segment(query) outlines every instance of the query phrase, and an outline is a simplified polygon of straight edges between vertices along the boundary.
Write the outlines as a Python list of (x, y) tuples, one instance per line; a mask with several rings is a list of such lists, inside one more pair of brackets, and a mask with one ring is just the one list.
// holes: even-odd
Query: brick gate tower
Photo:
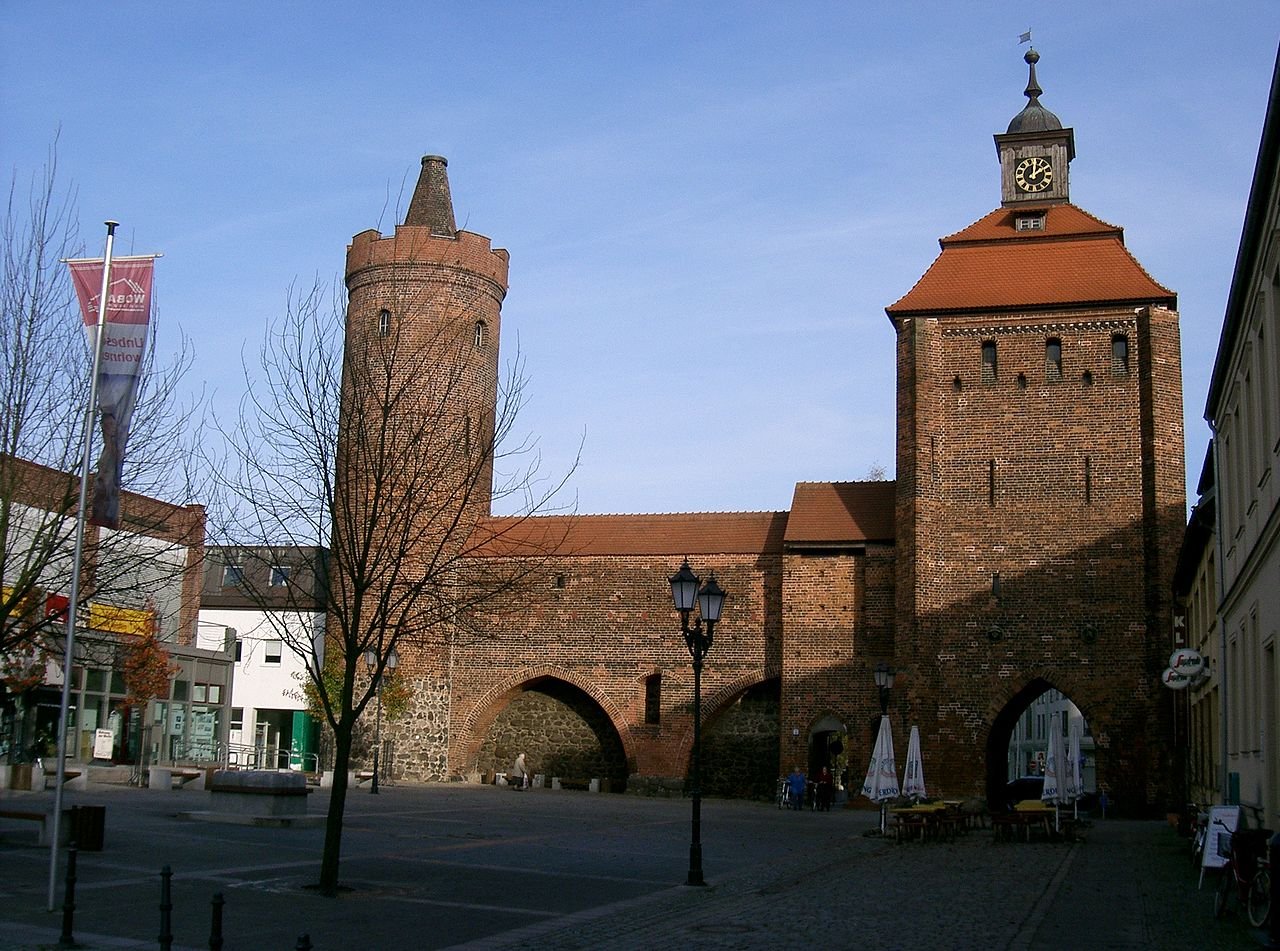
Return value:
[[(339, 438), (338, 503), (331, 558), (367, 562), (332, 575), (340, 581), (362, 575), (366, 610), (382, 611), (381, 626), (401, 633), (399, 676), (407, 677), (412, 697), (408, 714), (392, 727), (397, 750), (412, 759), (421, 775), (444, 774), (447, 764), (449, 691), (446, 629), (455, 565), (476, 523), (490, 513), (496, 433), (502, 426), (497, 370), (501, 306), (507, 290), (508, 252), (492, 248), (488, 238), (456, 228), (444, 157), (429, 155), (422, 159), (422, 169), (404, 221), (389, 237), (370, 229), (355, 236), (346, 253), (348, 301)], [(426, 576), (434, 579), (412, 602), (400, 594)], [(342, 525), (361, 538), (344, 543)]]
[(1001, 207), (940, 242), (941, 253), (917, 284), (886, 311), (897, 333), (896, 611), (895, 650), (902, 703), (921, 727), (933, 783), (952, 792), (996, 795), (1007, 779), (1009, 732), (1029, 704), (1048, 689), (1058, 689), (1081, 709), (1094, 735), (1098, 784), (1136, 800), (1124, 805), (1150, 809), (1167, 796), (1168, 726), (1158, 678), (1171, 621), (1170, 586), (1185, 512), (1179, 330), (1175, 294), (1157, 283), (1126, 250), (1122, 231), (1070, 203), (1068, 173), (1075, 152), (1073, 132), (1041, 104), (1035, 69), (1039, 54), (1030, 50), (1026, 106), (995, 139), (1000, 169)]

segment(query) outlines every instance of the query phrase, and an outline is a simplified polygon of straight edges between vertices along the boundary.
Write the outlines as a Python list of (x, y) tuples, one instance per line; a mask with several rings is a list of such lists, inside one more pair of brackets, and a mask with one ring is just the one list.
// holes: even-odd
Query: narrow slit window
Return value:
[(383, 309), (379, 312), (378, 321), (378, 332), (381, 337), (385, 337), (389, 336), (391, 327), (391, 315), (389, 310)]
[(487, 324), (482, 320), (478, 320), (474, 326), (474, 346), (478, 349), (484, 349), (487, 344)]
[(660, 672), (647, 677), (645, 681), (645, 702), (644, 723), (654, 725), (659, 724), (661, 716), (661, 688), (662, 676)]
[(1127, 336), (1121, 334), (1117, 334), (1112, 337), (1111, 348), (1111, 361), (1113, 375), (1126, 375), (1129, 371), (1129, 344)]
[(1092, 500), (1092, 470), (1091, 457), (1086, 456), (1084, 460), (1084, 500), (1086, 504), (1091, 504)]
[(1050, 382), (1059, 382), (1062, 378), (1062, 347), (1060, 339), (1052, 338), (1046, 341), (1045, 350), (1045, 379)]
[(991, 507), (996, 506), (996, 499), (997, 485), (996, 480), (997, 472), (996, 459), (990, 459), (988, 463), (988, 502)]
[(997, 350), (995, 341), (984, 341), (981, 346), (981, 377), (983, 383), (992, 383), (996, 381), (997, 367)]

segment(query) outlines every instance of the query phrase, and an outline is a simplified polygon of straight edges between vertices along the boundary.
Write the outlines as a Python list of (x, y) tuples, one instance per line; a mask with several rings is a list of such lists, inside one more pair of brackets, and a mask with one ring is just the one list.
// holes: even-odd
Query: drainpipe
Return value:
[(1230, 768), (1228, 757), (1229, 724), (1227, 644), (1227, 633), (1224, 620), (1225, 586), (1225, 561), (1224, 554), (1225, 526), (1224, 522), (1225, 512), (1224, 497), (1219, 490), (1223, 471), (1221, 466), (1220, 443), (1214, 421), (1209, 419), (1214, 466), (1213, 495), (1215, 499), (1215, 555), (1218, 592), (1215, 605), (1215, 615), (1219, 638), (1218, 668), (1221, 770), (1221, 804), (1229, 803), (1230, 784), (1229, 780)]

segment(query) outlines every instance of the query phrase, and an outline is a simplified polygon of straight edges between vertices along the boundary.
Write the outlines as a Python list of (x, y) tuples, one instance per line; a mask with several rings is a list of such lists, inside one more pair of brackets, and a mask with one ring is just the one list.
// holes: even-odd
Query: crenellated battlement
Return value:
[(436, 234), (427, 226), (398, 225), (393, 235), (384, 236), (375, 229), (369, 229), (354, 236), (347, 250), (346, 275), (349, 284), (355, 274), (367, 268), (398, 264), (430, 264), (475, 273), (500, 285), (504, 293), (508, 287), (509, 253), (504, 249), (492, 249), (490, 237), (460, 230), (452, 236)]

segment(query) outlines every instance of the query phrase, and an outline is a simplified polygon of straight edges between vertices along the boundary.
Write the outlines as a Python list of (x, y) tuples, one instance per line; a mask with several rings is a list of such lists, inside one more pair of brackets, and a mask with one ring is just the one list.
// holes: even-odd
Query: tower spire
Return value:
[(451, 237), (457, 233), (447, 173), (447, 159), (438, 155), (426, 155), (421, 160), (422, 168), (405, 219), (404, 225), (429, 227), (431, 233)]
[(1029, 65), (1029, 79), (1024, 94), (1033, 104), (1038, 104), (1038, 98), (1043, 92), (1037, 81), (1035, 67), (1040, 57), (1032, 46), (1024, 55), (1024, 61)]

